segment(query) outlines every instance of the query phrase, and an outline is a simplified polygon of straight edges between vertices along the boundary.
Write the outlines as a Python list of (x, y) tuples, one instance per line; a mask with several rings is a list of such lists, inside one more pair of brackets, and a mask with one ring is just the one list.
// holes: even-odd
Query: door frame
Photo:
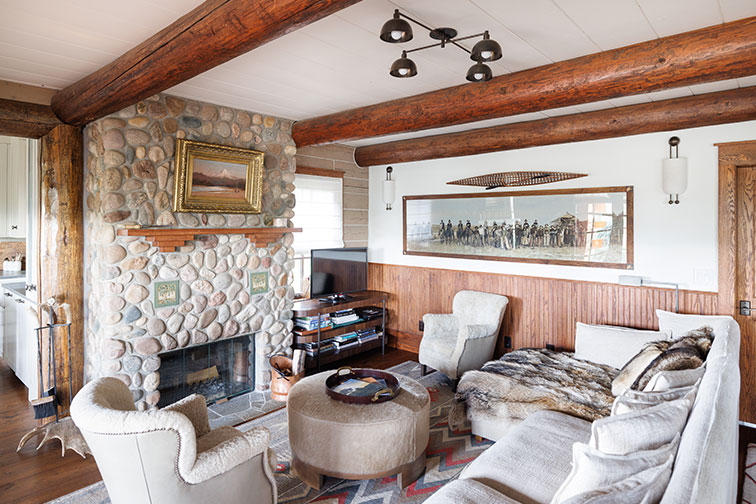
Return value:
[(737, 243), (736, 214), (736, 193), (737, 189), (736, 174), (738, 167), (756, 166), (756, 140), (747, 141), (720, 143), (713, 144), (718, 148), (718, 304), (718, 313), (725, 315), (735, 316), (737, 312), (736, 285)]

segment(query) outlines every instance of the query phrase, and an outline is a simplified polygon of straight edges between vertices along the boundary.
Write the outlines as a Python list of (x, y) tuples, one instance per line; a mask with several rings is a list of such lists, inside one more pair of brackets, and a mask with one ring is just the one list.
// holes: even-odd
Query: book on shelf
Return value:
[(357, 332), (351, 332), (349, 333), (348, 333), (337, 336), (334, 337), (333, 340), (339, 342), (345, 342), (353, 340), (357, 340), (358, 336)]
[(337, 351), (341, 351), (350, 348), (355, 347), (360, 345), (360, 343), (357, 339), (346, 342), (334, 342), (334, 346), (336, 347)]
[(382, 333), (372, 333), (374, 334), (358, 337), (358, 340), (361, 345), (362, 344), (379, 339), (382, 335)]
[[(337, 351), (337, 346), (333, 342), (329, 342), (326, 344), (321, 346), (319, 352), (321, 356), (326, 355), (333, 353)], [(317, 346), (315, 347), (307, 348), (303, 348), (307, 356), (314, 357), (318, 355), (318, 350)]]
[[(312, 330), (316, 330), (318, 327), (318, 317), (298, 317), (294, 319), (294, 324), (299, 328), (306, 331)], [(320, 329), (329, 328), (333, 325), (329, 316), (325, 316), (321, 318)]]

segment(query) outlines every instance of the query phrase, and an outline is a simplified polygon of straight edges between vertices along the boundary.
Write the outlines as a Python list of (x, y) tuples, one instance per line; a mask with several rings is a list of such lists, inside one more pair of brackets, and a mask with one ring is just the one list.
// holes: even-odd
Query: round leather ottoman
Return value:
[(329, 398), (325, 391), (325, 379), (335, 371), (327, 371), (302, 379), (290, 389), (287, 406), (289, 437), (292, 454), (292, 469), (297, 476), (311, 487), (320, 488), (324, 475), (347, 479), (373, 479), (397, 474), (400, 487), (408, 486), (421, 475), (425, 467), (425, 452), (429, 438), (430, 397), (424, 386), (408, 377), (395, 374), (402, 388), (395, 399), (382, 403), (365, 405), (349, 404)]

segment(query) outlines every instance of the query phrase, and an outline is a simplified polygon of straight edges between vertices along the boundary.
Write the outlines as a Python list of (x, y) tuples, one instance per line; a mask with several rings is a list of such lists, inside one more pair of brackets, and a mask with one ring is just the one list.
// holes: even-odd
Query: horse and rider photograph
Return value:
[(412, 196), (404, 198), (404, 253), (411, 255), (427, 255), (574, 265), (625, 268), (632, 268), (632, 187), (611, 187), (590, 189), (528, 191)]

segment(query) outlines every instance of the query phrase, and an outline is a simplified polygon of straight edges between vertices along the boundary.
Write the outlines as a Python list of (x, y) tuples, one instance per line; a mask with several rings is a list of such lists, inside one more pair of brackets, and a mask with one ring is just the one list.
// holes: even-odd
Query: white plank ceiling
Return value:
[[(410, 55), (418, 67), (418, 75), (410, 79), (397, 79), (388, 75), (388, 69), (404, 48), (409, 49), (431, 42), (424, 30), (414, 26), (415, 38), (406, 44), (390, 45), (377, 39), (381, 27), (396, 7), (431, 26), (453, 26), (462, 36), (486, 30), (503, 46), (504, 57), (491, 65), (496, 76), (617, 47), (756, 15), (756, 0), (365, 0), (217, 67), (169, 90), (172, 94), (299, 120), (465, 83), (466, 69), (473, 63), (465, 53), (453, 47), (431, 49)], [(200, 4), (201, 0), (0, 0), (0, 79), (59, 89), (67, 86), (109, 62)], [(756, 76), (734, 80), (693, 86), (523, 115), (382, 138), (382, 141), (503, 124), (755, 85)], [(376, 143), (371, 139), (352, 143), (356, 145)]]

